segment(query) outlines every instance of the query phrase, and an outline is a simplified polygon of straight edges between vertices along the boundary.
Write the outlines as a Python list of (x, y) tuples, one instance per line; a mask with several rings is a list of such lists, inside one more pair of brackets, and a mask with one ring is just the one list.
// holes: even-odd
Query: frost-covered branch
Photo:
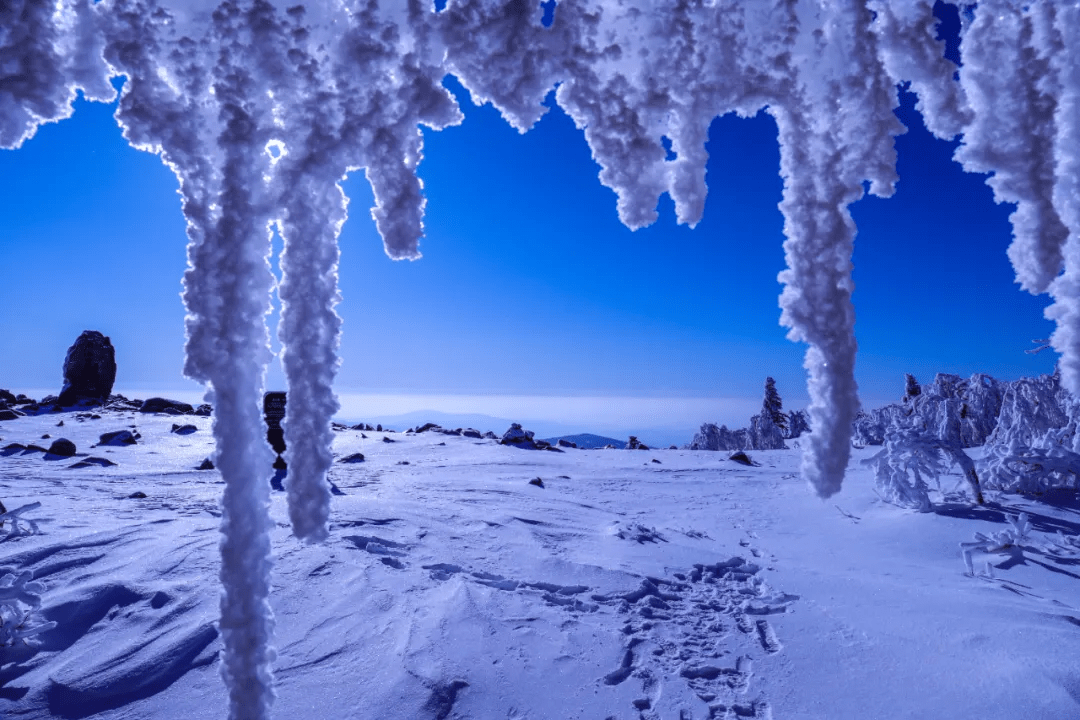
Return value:
[(33, 519), (21, 517), (23, 514), (41, 507), (41, 502), (34, 502), (14, 509), (0, 513), (0, 530), (5, 530), (9, 536), (14, 536), (28, 534), (36, 534), (38, 531), (38, 525)]
[(53, 621), (35, 624), (36, 616), (35, 611), (41, 606), (41, 595), (46, 589), (45, 583), (32, 580), (33, 572), (28, 570), (20, 572), (11, 567), (0, 567), (0, 647), (8, 647), (20, 642), (27, 643), (29, 639), (38, 634), (56, 627), (57, 623)]
[[(988, 533), (976, 532), (974, 542), (960, 542), (961, 554), (969, 575), (974, 576), (973, 553), (978, 552), (989, 554), (995, 554), (1006, 553), (1028, 538), (1031, 528), (1028, 515), (1022, 512), (1015, 516), (1005, 516), (1010, 526), (1002, 531)], [(988, 575), (992, 576), (991, 566), (988, 561), (986, 565)]]

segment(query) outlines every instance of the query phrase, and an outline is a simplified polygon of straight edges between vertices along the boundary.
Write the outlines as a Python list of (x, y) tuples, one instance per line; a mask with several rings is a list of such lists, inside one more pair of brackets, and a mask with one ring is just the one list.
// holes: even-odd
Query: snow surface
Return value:
[[(277, 717), (422, 719), (459, 718), (524, 720), (718, 718), (1068, 718), (1080, 715), (1080, 506), (1073, 500), (991, 496), (985, 509), (972, 507), (950, 491), (963, 478), (950, 476), (932, 514), (907, 513), (878, 500), (870, 472), (857, 463), (874, 451), (855, 449), (844, 490), (826, 504), (805, 492), (797, 449), (753, 452), (761, 467), (745, 467), (710, 451), (521, 450), (455, 435), (335, 432), (334, 457), (363, 452), (364, 463), (333, 465), (329, 476), (344, 494), (333, 498), (327, 543), (307, 545), (291, 534), (285, 493), (270, 493)], [(80, 459), (17, 453), (0, 457), (0, 497), (9, 509), (37, 501), (38, 534), (0, 537), (0, 565), (31, 571), (46, 584), (40, 619), (57, 621), (38, 649), (0, 648), (0, 690), (6, 718), (220, 718), (227, 694), (219, 678), (218, 583), (222, 480), (219, 472), (194, 470), (214, 449), (208, 418), (183, 418), (200, 428), (189, 436), (169, 433), (174, 417), (107, 412), (97, 421), (71, 413), (22, 418), (0, 426), (0, 444), (47, 445), (45, 433), (74, 440), (81, 454), (110, 459), (116, 466), (70, 469)], [(967, 575), (959, 544), (1009, 528), (1006, 516), (1028, 512), (1033, 529), (1022, 543), (995, 554), (974, 553), (975, 577)], [(137, 426), (139, 445), (91, 447), (100, 433)]]

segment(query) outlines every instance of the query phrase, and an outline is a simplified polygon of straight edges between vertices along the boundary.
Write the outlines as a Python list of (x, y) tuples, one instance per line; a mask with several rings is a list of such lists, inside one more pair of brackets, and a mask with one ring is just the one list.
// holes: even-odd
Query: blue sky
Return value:
[[(767, 375), (774, 376), (788, 408), (805, 405), (801, 345), (789, 343), (779, 323), (777, 274), (784, 266), (776, 128), (770, 116), (717, 118), (710, 133), (709, 198), (703, 221), (693, 230), (675, 224), (671, 201), (664, 196), (657, 224), (632, 233), (617, 222), (614, 193), (600, 185), (585, 139), (557, 106), (528, 134), (519, 135), (490, 107), (475, 107), (451, 78), (467, 117), (463, 125), (440, 132), (425, 131), (425, 158), (420, 167), (428, 202), (421, 261), (390, 262), (368, 214), (373, 199), (361, 171), (343, 183), (353, 203), (341, 238), (342, 338), (339, 392), (439, 396), (554, 396), (699, 399), (708, 402), (681, 406), (687, 428), (707, 419), (744, 424)], [(112, 107), (79, 101), (73, 118), (44, 127), (18, 151), (0, 151), (0, 388), (59, 390), (64, 352), (81, 330), (97, 329), (112, 337), (118, 356), (117, 389), (136, 393), (196, 390), (182, 378), (183, 310), (179, 295), (187, 242), (174, 178), (156, 157), (127, 148), (111, 115)], [(1009, 207), (994, 205), (981, 176), (966, 174), (950, 159), (953, 145), (929, 137), (908, 95), (899, 113), (911, 131), (897, 140), (901, 183), (893, 199), (867, 198), (856, 204), (855, 299), (860, 352), (857, 376), (865, 406), (875, 406), (900, 396), (905, 371), (927, 382), (935, 372), (986, 372), (1006, 379), (1053, 371), (1054, 354), (1026, 355), (1032, 339), (1047, 337), (1052, 325), (1041, 317), (1048, 300), (1019, 291), (1004, 251), (1010, 239)], [(273, 366), (267, 385), (283, 387), (280, 370)], [(588, 428), (588, 400), (575, 416)]]

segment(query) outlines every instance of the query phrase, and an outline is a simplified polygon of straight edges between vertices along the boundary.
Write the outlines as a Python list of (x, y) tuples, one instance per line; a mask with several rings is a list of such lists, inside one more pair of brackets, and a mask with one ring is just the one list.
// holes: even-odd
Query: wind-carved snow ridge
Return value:
[(126, 75), (117, 116), (131, 145), (159, 154), (178, 176), (190, 241), (184, 298), (188, 309), (186, 373), (213, 391), (218, 465), (226, 481), (222, 550), (224, 665), (234, 717), (265, 718), (270, 704), (267, 482), (269, 459), (259, 408), (269, 350), (265, 321), (271, 289), (269, 226), (276, 225), (284, 239), (281, 335), (290, 395), (285, 423), (290, 465), (289, 506), (295, 535), (308, 541), (325, 538), (330, 501), (326, 479), (338, 337), (336, 239), (347, 210), (338, 182), (349, 171), (364, 168), (377, 202), (372, 212), (390, 258), (417, 258), (425, 202), (416, 170), (423, 154), (419, 124), (440, 129), (463, 117), (441, 80), (453, 72), (479, 101), (491, 101), (516, 128), (525, 131), (544, 114), (543, 98), (557, 86), (556, 100), (583, 130), (601, 170), (600, 180), (617, 193), (619, 218), (632, 229), (654, 222), (659, 195), (671, 195), (679, 222), (696, 225), (704, 209), (707, 131), (712, 118), (731, 112), (749, 116), (767, 107), (779, 127), (786, 259), (780, 317), (792, 340), (806, 342), (812, 433), (805, 444), (803, 474), (822, 498), (839, 491), (848, 459), (851, 422), (858, 411), (851, 264), (855, 227), (847, 208), (865, 193), (889, 196), (895, 183), (896, 83), (910, 82), (931, 130), (942, 137), (965, 136), (957, 157), (969, 171), (989, 172), (997, 199), (1017, 203), (1011, 257), (1023, 288), (1052, 294), (1063, 385), (1080, 394), (1080, 10), (1075, 2), (990, 0), (967, 10), (958, 83), (935, 33), (930, 0), (778, 0), (773, 3), (564, 0), (545, 27), (541, 4), (532, 0), (453, 0), (439, 13), (425, 0), (360, 3), (356, 0), (11, 0), (0, 6), (0, 147), (18, 147), (43, 123), (67, 117), (77, 87), (92, 99), (112, 99), (111, 75)]

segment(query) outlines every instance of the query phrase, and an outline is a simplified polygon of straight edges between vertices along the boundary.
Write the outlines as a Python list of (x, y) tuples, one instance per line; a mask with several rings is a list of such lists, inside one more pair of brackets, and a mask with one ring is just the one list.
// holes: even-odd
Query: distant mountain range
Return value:
[[(422, 410), (396, 415), (374, 415), (367, 417), (359, 417), (352, 413), (334, 418), (340, 422), (351, 424), (359, 422), (378, 424), (400, 431), (432, 422), (449, 429), (471, 427), (482, 432), (491, 430), (501, 437), (513, 422), (519, 422), (524, 429), (534, 432), (537, 438), (551, 438), (552, 444), (561, 438), (574, 442), (581, 448), (603, 447), (610, 443), (618, 448), (625, 448), (627, 441), (590, 433), (581, 433), (578, 425), (525, 418), (514, 420), (486, 415), (449, 413), (431, 410)], [(636, 433), (649, 447), (666, 447), (670, 444), (684, 442), (682, 433), (662, 430), (644, 429)]]
[(554, 445), (561, 439), (575, 443), (579, 449), (590, 449), (603, 448), (610, 444), (619, 449), (624, 449), (628, 442), (590, 433), (581, 433), (571, 435), (562, 435), (550, 438), (545, 438), (546, 441)]

